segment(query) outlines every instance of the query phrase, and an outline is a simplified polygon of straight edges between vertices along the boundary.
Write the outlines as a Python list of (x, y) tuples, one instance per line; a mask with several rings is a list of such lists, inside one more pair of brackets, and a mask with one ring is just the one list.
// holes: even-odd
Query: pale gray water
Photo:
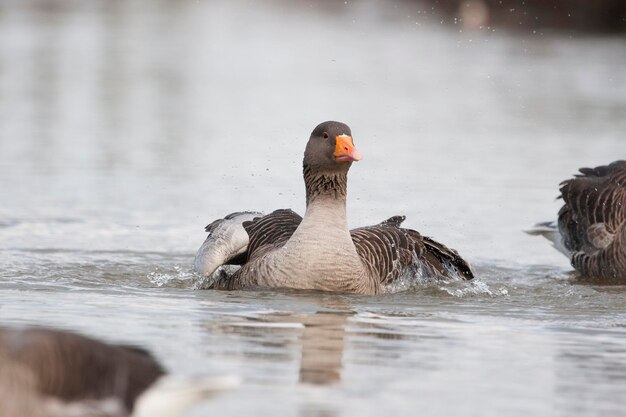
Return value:
[[(622, 286), (595, 286), (577, 282), (565, 258), (543, 241), (521, 233), (524, 228), (556, 216), (558, 183), (581, 166), (603, 164), (626, 156), (626, 39), (542, 33), (469, 32), (439, 25), (412, 3), (362, 2), (323, 7), (302, 2), (168, 1), (37, 2), (5, 1), (0, 3), (0, 324), (42, 324), (76, 330), (111, 341), (135, 342), (151, 349), (173, 371), (183, 373), (231, 373), (244, 377), (242, 387), (199, 408), (191, 415), (250, 416), (417, 416), (601, 416), (622, 415), (626, 381), (626, 289)], [(348, 122), (364, 159), (351, 169), (349, 207), (351, 225), (371, 224), (395, 214), (407, 214), (407, 224), (454, 247), (475, 265), (477, 282), (431, 285), (406, 293), (371, 298), (297, 293), (200, 291), (190, 268), (207, 222), (235, 210), (291, 207), (302, 213), (304, 202), (300, 172), (303, 147), (313, 126), (327, 118)]]

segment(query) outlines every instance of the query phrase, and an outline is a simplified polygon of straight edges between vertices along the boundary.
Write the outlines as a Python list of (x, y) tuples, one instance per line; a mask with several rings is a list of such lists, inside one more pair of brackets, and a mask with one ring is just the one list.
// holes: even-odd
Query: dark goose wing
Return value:
[(439, 278), (459, 277), (468, 280), (474, 277), (469, 265), (459, 256), (457, 252), (427, 237), (422, 236), (416, 231), (399, 227), (405, 216), (395, 216), (377, 225), (353, 229), (351, 233), (357, 252), (368, 268), (371, 276), (378, 279), (382, 286), (391, 284), (403, 275), (408, 268), (415, 267), (421, 268), (422, 276), (433, 276)]
[[(283, 246), (293, 234), (302, 220), (302, 217), (290, 209), (280, 209), (266, 215), (257, 217), (251, 220), (244, 221), (242, 225), (248, 237), (248, 242), (247, 249), (243, 255), (242, 263), (245, 263), (252, 259), (260, 257), (272, 250)], [(224, 289), (231, 290), (237, 288), (239, 276), (237, 272), (231, 276), (221, 276), (209, 287), (215, 289)]]
[(283, 246), (293, 234), (301, 222), (302, 217), (290, 209), (279, 209), (269, 214), (251, 221), (244, 222), (243, 226), (249, 237), (249, 242), (247, 254), (247, 260), (262, 256), (270, 250)]
[(558, 225), (565, 246), (573, 252), (572, 265), (583, 274), (588, 276), (609, 278), (626, 277), (626, 161), (617, 161), (605, 166), (580, 169), (581, 174), (561, 183), (561, 196), (565, 202), (559, 213)]

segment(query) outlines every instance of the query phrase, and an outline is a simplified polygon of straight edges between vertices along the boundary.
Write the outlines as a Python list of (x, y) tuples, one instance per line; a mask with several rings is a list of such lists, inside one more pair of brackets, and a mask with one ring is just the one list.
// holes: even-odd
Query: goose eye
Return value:
[(329, 137), (328, 133), (326, 132), (323, 133), (323, 138), (326, 139)]

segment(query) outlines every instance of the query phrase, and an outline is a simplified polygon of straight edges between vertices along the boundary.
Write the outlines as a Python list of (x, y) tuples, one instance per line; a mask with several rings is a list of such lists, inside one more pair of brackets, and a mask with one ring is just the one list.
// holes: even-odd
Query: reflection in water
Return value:
[(227, 317), (222, 321), (214, 321), (209, 324), (209, 331), (239, 336), (254, 344), (256, 347), (245, 352), (255, 359), (263, 358), (275, 361), (285, 361), (291, 359), (294, 349), (294, 342), (293, 335), (297, 334), (299, 341), (300, 360), (299, 365), (299, 382), (320, 385), (327, 385), (341, 382), (342, 359), (345, 345), (346, 333), (346, 324), (349, 318), (355, 314), (350, 311), (338, 310), (296, 314), (286, 313), (272, 313), (255, 316), (245, 316)]
[[(424, 378), (442, 369), (442, 358), (447, 352), (443, 349), (433, 349), (431, 345), (444, 343), (454, 352), (459, 346), (455, 336), (437, 332), (433, 334), (430, 314), (417, 314), (401, 311), (378, 314), (363, 312), (357, 314), (349, 303), (337, 299), (330, 301), (321, 302), (322, 309), (312, 312), (274, 312), (246, 315), (226, 315), (210, 320), (207, 328), (212, 335), (221, 339), (225, 336), (234, 337), (232, 345), (246, 347), (233, 355), (243, 355), (253, 383), (264, 387), (275, 386), (276, 378), (273, 374), (285, 369), (296, 359), (298, 378), (291, 383), (298, 386), (298, 414), (302, 417), (327, 417), (340, 415), (342, 393), (354, 382), (352, 374), (345, 382), (346, 366), (357, 366), (364, 370), (359, 379), (364, 378), (369, 381), (376, 381), (375, 385), (396, 384), (395, 369), (411, 369), (414, 374)], [(358, 398), (370, 394), (356, 394)], [(379, 388), (380, 392), (385, 392), (384, 388)]]
[(300, 369), (300, 382), (325, 385), (339, 382), (341, 378), (342, 360), (345, 343), (345, 326), (348, 318), (354, 314), (350, 312), (319, 312), (312, 315), (301, 316), (301, 321), (304, 326), (302, 337), (302, 355)]
[[(312, 313), (273, 313), (233, 318), (229, 316), (222, 325), (217, 325), (220, 321), (212, 321), (208, 331), (234, 335), (245, 338), (257, 347), (246, 351), (250, 358), (256, 360), (262, 359), (274, 361), (276, 367), (290, 359), (294, 350), (299, 350), (300, 354), (298, 383), (320, 386), (332, 386), (341, 382), (344, 350), (346, 342), (346, 326), (348, 319), (355, 314), (339, 302), (332, 305), (333, 310), (325, 310)], [(305, 400), (300, 406), (300, 417), (337, 417), (338, 413), (327, 401)], [(296, 348), (292, 338), (294, 333), (298, 334), (300, 342)], [(270, 356), (268, 350), (273, 352)], [(342, 309), (336, 309), (341, 305)]]
[(337, 411), (338, 410), (325, 408), (323, 404), (304, 404), (301, 408), (299, 413), (299, 417), (336, 417), (341, 414)]

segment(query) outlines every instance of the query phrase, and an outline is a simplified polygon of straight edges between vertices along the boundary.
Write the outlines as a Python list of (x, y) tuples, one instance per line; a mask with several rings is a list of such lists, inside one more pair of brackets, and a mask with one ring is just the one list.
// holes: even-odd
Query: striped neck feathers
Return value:
[(319, 200), (336, 200), (341, 206), (345, 207), (347, 192), (347, 170), (338, 172), (334, 171), (320, 171), (312, 169), (309, 165), (305, 164), (303, 170), (306, 192), (306, 203), (307, 209), (312, 202)]

